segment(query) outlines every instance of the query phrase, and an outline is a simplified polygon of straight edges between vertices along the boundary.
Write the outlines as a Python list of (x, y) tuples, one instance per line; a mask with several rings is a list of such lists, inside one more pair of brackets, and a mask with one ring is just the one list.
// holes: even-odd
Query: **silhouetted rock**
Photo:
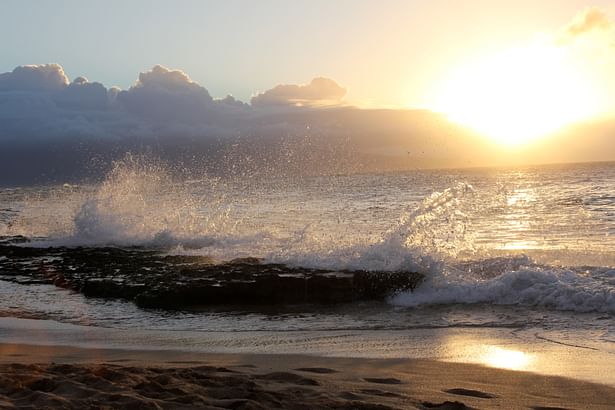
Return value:
[(423, 275), (411, 272), (332, 271), (291, 267), (285, 265), (261, 263), (257, 258), (244, 258), (216, 264), (209, 257), (193, 256), (171, 256), (140, 248), (42, 248), (23, 247), (6, 242), (0, 245), (0, 279), (23, 283), (48, 283), (78, 291), (89, 297), (116, 298), (131, 300), (141, 307), (175, 309), (200, 306), (228, 305), (330, 304), (351, 302), (359, 300), (379, 300), (399, 291), (415, 289)]

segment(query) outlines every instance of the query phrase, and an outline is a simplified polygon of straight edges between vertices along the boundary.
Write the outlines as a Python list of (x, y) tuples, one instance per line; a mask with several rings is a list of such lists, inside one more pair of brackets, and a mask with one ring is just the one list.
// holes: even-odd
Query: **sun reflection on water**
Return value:
[(485, 339), (478, 337), (463, 335), (454, 335), (446, 338), (445, 344), (451, 361), (478, 364), (485, 366), (503, 369), (521, 371), (535, 371), (544, 367), (543, 359), (539, 353), (533, 349), (526, 350), (520, 345), (513, 345), (509, 344), (503, 345), (498, 343), (499, 339)]
[(524, 370), (528, 368), (528, 366), (532, 360), (531, 356), (521, 351), (501, 348), (496, 346), (485, 346), (485, 351), (479, 358), (480, 361), (486, 365), (494, 367), (512, 370)]
[(497, 249), (506, 250), (515, 250), (532, 249), (540, 247), (540, 243), (534, 239), (527, 239), (528, 233), (533, 232), (536, 228), (540, 228), (540, 211), (537, 207), (537, 203), (539, 199), (539, 193), (536, 189), (536, 182), (530, 173), (514, 172), (513, 180), (517, 182), (505, 194), (503, 211), (499, 218), (500, 225), (498, 229), (505, 233), (500, 244), (495, 246)]

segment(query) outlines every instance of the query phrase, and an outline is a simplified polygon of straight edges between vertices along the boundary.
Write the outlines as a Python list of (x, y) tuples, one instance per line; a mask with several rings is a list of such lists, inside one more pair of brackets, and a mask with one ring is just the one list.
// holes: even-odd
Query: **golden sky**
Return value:
[(426, 96), (426, 106), (446, 114), (453, 120), (464, 124), (505, 144), (520, 144), (554, 132), (569, 124), (611, 116), (615, 111), (615, 37), (615, 25), (608, 14), (599, 8), (587, 8), (578, 13), (558, 30), (536, 34), (530, 39), (467, 59), (450, 68), (441, 81), (435, 81), (433, 89)]
[(181, 4), (160, 0), (82, 2), (71, 0), (37, 3), (7, 0), (0, 15), (0, 47), (3, 51), (0, 72), (8, 72), (23, 64), (61, 63), (69, 81), (80, 76), (125, 90), (135, 84), (135, 74), (159, 65), (180, 70), (219, 99), (229, 94), (245, 102), (267, 90), (288, 91), (275, 85), (301, 85), (320, 77), (335, 80), (344, 91), (344, 103), (361, 107), (424, 108), (442, 112), (451, 119), (508, 145), (526, 142), (555, 131), (570, 123), (615, 115), (615, 8), (614, 0), (427, 0), (295, 0), (228, 1), (184, 0)]

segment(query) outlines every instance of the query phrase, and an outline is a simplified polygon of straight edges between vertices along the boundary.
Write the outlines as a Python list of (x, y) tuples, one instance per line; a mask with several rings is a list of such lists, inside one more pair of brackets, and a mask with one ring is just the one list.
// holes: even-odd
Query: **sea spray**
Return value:
[(230, 207), (223, 197), (215, 194), (222, 191), (216, 189), (217, 179), (199, 179), (200, 192), (196, 195), (192, 186), (182, 180), (176, 180), (172, 174), (168, 165), (148, 156), (127, 154), (123, 160), (115, 162), (106, 178), (93, 194), (86, 199), (74, 216), (74, 229), (69, 239), (76, 243), (84, 243), (92, 245), (137, 245), (161, 247), (167, 247), (181, 244), (188, 247), (204, 247), (212, 244), (214, 234), (229, 231)]
[(402, 271), (426, 273), (443, 271), (447, 260), (463, 252), (471, 252), (473, 248), (470, 232), (468, 228), (469, 220), (466, 212), (472, 205), (473, 188), (465, 183), (459, 183), (442, 191), (433, 193), (417, 207), (412, 205), (406, 208), (395, 225), (382, 234), (381, 238), (374, 242), (364, 242), (345, 247), (335, 247), (334, 241), (324, 243), (315, 241), (309, 242), (309, 226), (300, 233), (292, 248), (285, 248), (282, 252), (270, 254), (267, 259), (274, 262), (281, 262), (295, 265), (319, 268), (376, 271)]
[[(230, 179), (191, 177), (187, 180), (176, 177), (182, 173), (155, 159), (132, 155), (119, 162), (102, 183), (94, 185), (35, 187), (0, 191), (0, 207), (5, 235), (24, 235), (30, 238), (45, 237), (26, 246), (95, 246), (104, 245), (152, 247), (159, 251), (205, 255), (223, 261), (242, 256), (256, 256), (268, 261), (334, 270), (347, 269), (402, 271), (415, 270), (426, 274), (426, 280), (416, 292), (399, 295), (392, 303), (411, 306), (430, 304), (477, 303), (537, 306), (586, 311), (613, 312), (613, 253), (615, 169), (612, 164), (578, 165), (516, 169), (416, 171), (404, 173), (324, 176), (287, 178), (279, 175), (261, 180), (242, 174)], [(604, 175), (597, 184), (596, 175)]]

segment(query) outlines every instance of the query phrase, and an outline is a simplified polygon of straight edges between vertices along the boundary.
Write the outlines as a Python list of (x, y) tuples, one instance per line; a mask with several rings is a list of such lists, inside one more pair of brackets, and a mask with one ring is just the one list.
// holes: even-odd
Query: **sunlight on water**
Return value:
[(267, 262), (335, 270), (417, 271), (427, 275), (424, 283), (416, 292), (397, 295), (391, 303), (406, 306), (455, 303), (492, 303), (535, 306), (583, 312), (615, 312), (615, 286), (611, 281), (615, 257), (613, 252), (615, 229), (615, 166), (610, 163), (512, 169), (417, 171), (403, 173), (306, 177), (281, 177), (221, 179), (217, 178), (177, 179), (178, 171), (147, 157), (129, 155), (117, 162), (105, 180), (98, 185), (42, 187), (0, 191), (0, 235), (20, 235), (43, 239), (34, 245), (144, 246), (175, 254), (201, 255), (224, 261), (239, 257), (258, 257)]
[(496, 337), (492, 340), (488, 338), (484, 339), (475, 335), (451, 334), (443, 340), (448, 353), (453, 361), (459, 361), (480, 364), (486, 366), (518, 371), (529, 370), (535, 370), (540, 367), (544, 367), (544, 363), (541, 363), (542, 358), (536, 351), (530, 352), (522, 350), (523, 342), (518, 340), (519, 344), (509, 345), (502, 347), (501, 342)]
[(529, 241), (517, 240), (515, 241), (506, 243), (500, 247), (495, 248), (497, 249), (506, 250), (514, 250), (518, 251), (534, 249), (538, 248), (538, 242), (534, 241)]
[(510, 194), (507, 198), (507, 205), (511, 207), (524, 203), (528, 203), (532, 202), (536, 200), (536, 196), (534, 190), (518, 190)]
[(521, 351), (506, 349), (495, 346), (484, 346), (485, 353), (477, 359), (478, 361), (488, 366), (513, 370), (523, 370), (527, 369), (532, 360), (531, 356)]
[(118, 163), (100, 185), (43, 187), (0, 191), (0, 234), (50, 238), (60, 242), (78, 244), (154, 245), (168, 247), (197, 248), (220, 257), (247, 256), (272, 257), (282, 261), (286, 258), (305, 263), (310, 254), (318, 259), (353, 259), (352, 254), (370, 252), (373, 244), (383, 251), (388, 251), (381, 243), (408, 248), (420, 248), (438, 258), (448, 255), (454, 257), (499, 256), (502, 251), (560, 251), (576, 255), (580, 264), (592, 265), (592, 260), (579, 260), (577, 256), (600, 253), (611, 254), (615, 226), (614, 167), (610, 165), (580, 165), (558, 168), (531, 168), (518, 170), (419, 171), (392, 174), (296, 178), (236, 179), (202, 178), (180, 182), (162, 162), (137, 156), (128, 156)]

